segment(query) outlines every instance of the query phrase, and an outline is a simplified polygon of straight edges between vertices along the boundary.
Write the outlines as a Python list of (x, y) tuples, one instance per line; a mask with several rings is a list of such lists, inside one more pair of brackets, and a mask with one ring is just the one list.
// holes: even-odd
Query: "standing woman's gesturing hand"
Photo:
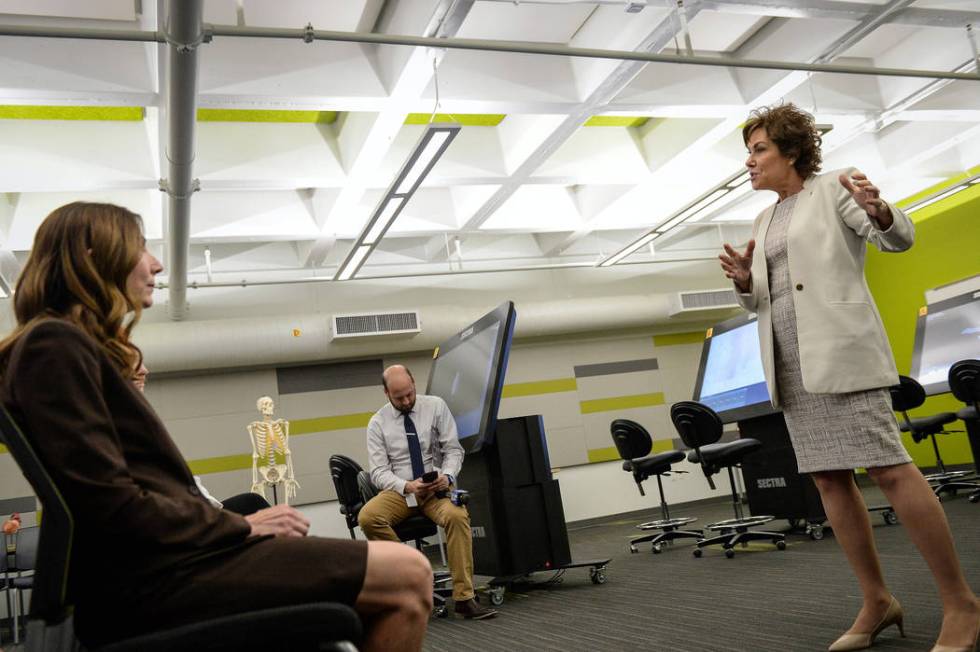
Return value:
[(889, 228), (893, 220), (889, 207), (880, 197), (880, 190), (862, 173), (856, 170), (849, 179), (845, 174), (839, 175), (839, 182), (850, 193), (854, 201), (871, 219), (875, 221), (882, 230)]
[(726, 276), (734, 281), (740, 292), (744, 293), (749, 291), (750, 287), (752, 262), (755, 243), (754, 239), (749, 241), (744, 254), (740, 254), (729, 244), (724, 244), (725, 253), (718, 256)]

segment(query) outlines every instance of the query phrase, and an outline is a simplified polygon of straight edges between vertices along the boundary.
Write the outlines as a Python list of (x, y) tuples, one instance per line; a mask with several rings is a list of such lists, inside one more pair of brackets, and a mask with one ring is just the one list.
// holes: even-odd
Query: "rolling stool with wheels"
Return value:
[(922, 405), (925, 401), (926, 396), (924, 388), (916, 380), (906, 376), (899, 376), (900, 383), (889, 388), (893, 409), (902, 413), (904, 422), (900, 425), (900, 429), (911, 434), (913, 441), (917, 443), (928, 437), (932, 443), (936, 458), (939, 472), (926, 475), (926, 479), (933, 485), (934, 492), (941, 501), (943, 492), (955, 495), (960, 489), (971, 490), (980, 490), (980, 484), (966, 481), (973, 475), (971, 471), (947, 471), (940, 454), (936, 435), (950, 432), (945, 429), (946, 425), (957, 420), (957, 414), (950, 412), (944, 412), (929, 416), (915, 419), (909, 417), (908, 411)]
[(689, 461), (700, 464), (711, 488), (716, 489), (712, 476), (723, 467), (727, 469), (730, 481), (735, 518), (709, 524), (706, 529), (721, 532), (718, 536), (698, 541), (693, 553), (697, 558), (702, 555), (704, 547), (711, 545), (722, 545), (728, 558), (732, 558), (735, 554), (734, 547), (740, 543), (744, 544), (752, 540), (768, 540), (774, 543), (779, 550), (784, 550), (786, 546), (784, 533), (753, 530), (749, 528), (772, 521), (775, 516), (744, 516), (734, 477), (734, 469), (745, 456), (761, 448), (761, 443), (758, 439), (745, 438), (726, 443), (717, 443), (723, 432), (723, 425), (719, 417), (709, 406), (693, 401), (683, 401), (673, 405), (670, 412), (671, 418), (684, 444), (693, 449), (688, 456)]
[[(980, 360), (972, 359), (966, 359), (954, 363), (950, 368), (948, 378), (950, 390), (957, 399), (968, 405), (957, 412), (957, 417), (967, 423), (967, 429), (980, 427)], [(968, 496), (971, 503), (980, 503), (980, 486)]]
[[(673, 450), (649, 456), (653, 444), (651, 436), (643, 426), (631, 420), (617, 419), (610, 424), (611, 436), (623, 461), (623, 469), (632, 473), (640, 494), (646, 496), (641, 482), (652, 476), (656, 476), (660, 497), (661, 519), (648, 522), (635, 526), (642, 530), (661, 530), (656, 532), (631, 539), (628, 546), (632, 553), (638, 552), (637, 544), (650, 542), (654, 553), (660, 554), (664, 545), (676, 539), (687, 538), (702, 539), (704, 535), (701, 530), (683, 530), (678, 528), (696, 520), (696, 517), (671, 518), (668, 505), (665, 499), (661, 476), (671, 474), (671, 464), (684, 460), (685, 454), (681, 451)], [(687, 471), (672, 471), (676, 473), (682, 473)]]

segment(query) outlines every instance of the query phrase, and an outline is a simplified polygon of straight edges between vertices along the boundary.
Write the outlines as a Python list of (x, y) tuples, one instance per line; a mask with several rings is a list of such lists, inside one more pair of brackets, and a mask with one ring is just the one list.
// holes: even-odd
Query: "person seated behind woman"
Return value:
[(309, 522), (294, 508), (269, 509), (267, 518), (250, 522), (238, 514), (216, 508), (201, 496), (187, 465), (154, 410), (133, 385), (133, 371), (141, 366), (141, 353), (129, 338), (143, 308), (151, 306), (155, 277), (163, 267), (146, 249), (140, 216), (115, 205), (75, 202), (54, 210), (39, 226), (31, 253), (17, 284), (14, 305), (17, 327), (0, 345), (0, 400), (26, 432), (64, 495), (77, 522), (67, 592), (75, 607), (75, 628), (86, 647), (232, 613), (320, 601), (337, 601), (352, 605), (365, 622), (365, 650), (420, 650), (431, 605), (431, 566), (419, 552), (397, 543), (336, 540), (308, 536)]

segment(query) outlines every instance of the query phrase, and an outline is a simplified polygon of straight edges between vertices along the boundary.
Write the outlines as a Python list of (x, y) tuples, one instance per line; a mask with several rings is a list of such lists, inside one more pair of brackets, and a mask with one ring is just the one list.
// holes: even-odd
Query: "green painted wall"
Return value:
[[(980, 273), (980, 186), (974, 186), (947, 199), (912, 214), (916, 229), (915, 245), (909, 251), (899, 254), (885, 254), (870, 246), (866, 266), (866, 275), (889, 337), (899, 372), (906, 375), (910, 371), (916, 319), (919, 308), (925, 304), (925, 291)], [(939, 437), (939, 444), (944, 463), (965, 464), (973, 461), (965, 433)], [(937, 412), (957, 410), (963, 406), (949, 393), (928, 398), (923, 406), (913, 412), (913, 416), (926, 416)], [(927, 440), (915, 445), (906, 435), (906, 446), (918, 466), (935, 466), (935, 457)], [(963, 422), (957, 422), (950, 427), (963, 430)]]

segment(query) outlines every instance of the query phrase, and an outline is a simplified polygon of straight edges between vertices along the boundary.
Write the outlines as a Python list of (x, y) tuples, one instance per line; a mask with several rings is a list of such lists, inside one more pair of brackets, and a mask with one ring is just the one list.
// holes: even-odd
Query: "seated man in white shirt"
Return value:
[[(448, 561), (453, 580), (454, 611), (463, 618), (478, 619), (493, 617), (498, 612), (483, 607), (476, 601), (473, 582), (472, 538), (468, 513), (465, 507), (454, 505), (449, 498), (435, 495), (449, 490), (462, 465), (464, 452), (459, 442), (454, 418), (445, 402), (439, 397), (416, 394), (414, 379), (406, 366), (394, 365), (384, 370), (383, 383), (388, 402), (371, 417), (367, 430), (367, 445), (372, 483), (381, 491), (361, 509), (358, 519), (361, 528), (369, 540), (400, 540), (391, 527), (420, 512), (446, 530)], [(436, 480), (426, 483), (421, 479), (423, 474), (431, 471), (437, 472)]]

